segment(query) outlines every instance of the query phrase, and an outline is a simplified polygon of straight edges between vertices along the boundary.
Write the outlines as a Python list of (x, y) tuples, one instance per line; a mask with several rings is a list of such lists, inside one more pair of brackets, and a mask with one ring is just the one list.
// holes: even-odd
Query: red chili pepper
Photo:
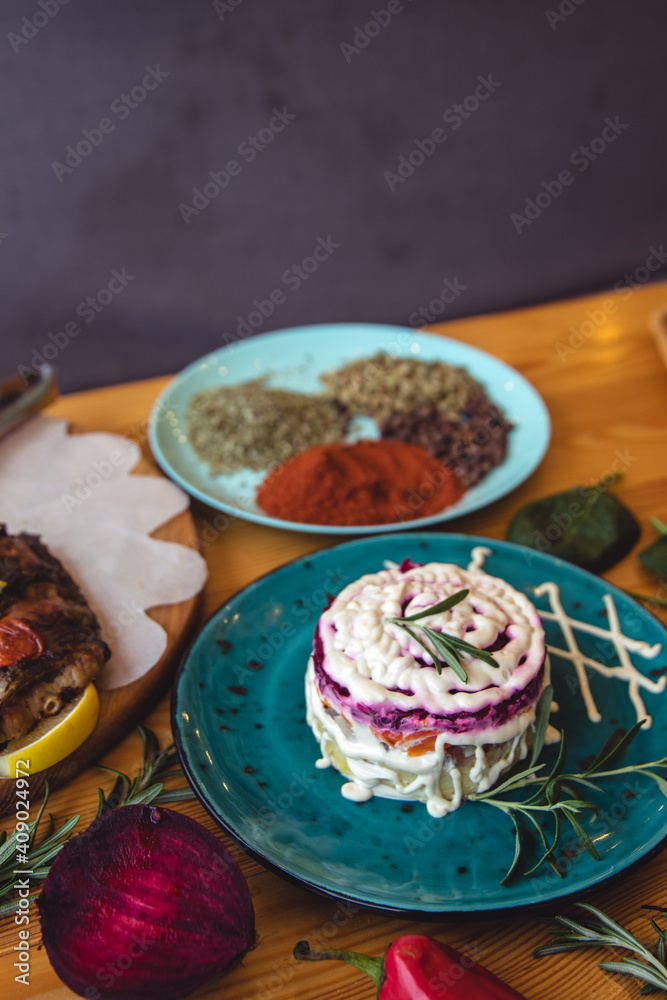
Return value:
[(371, 957), (353, 952), (333, 950), (310, 950), (308, 942), (302, 941), (295, 946), (294, 955), (298, 960), (316, 961), (330, 959), (347, 961), (371, 977), (378, 989), (377, 1000), (439, 1000), (444, 997), (448, 1000), (526, 1000), (521, 994), (471, 959), (443, 943), (423, 935), (403, 935), (390, 944), (384, 957)]

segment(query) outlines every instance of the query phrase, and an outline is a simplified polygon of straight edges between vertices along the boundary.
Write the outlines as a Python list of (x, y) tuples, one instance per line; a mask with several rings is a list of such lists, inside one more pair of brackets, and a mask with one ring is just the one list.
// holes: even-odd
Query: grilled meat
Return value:
[(26, 734), (45, 716), (54, 715), (81, 693), (107, 660), (111, 651), (102, 639), (98, 622), (79, 588), (61, 564), (35, 536), (24, 533), (16, 536), (8, 535), (4, 526), (0, 525), (0, 751), (7, 741)]

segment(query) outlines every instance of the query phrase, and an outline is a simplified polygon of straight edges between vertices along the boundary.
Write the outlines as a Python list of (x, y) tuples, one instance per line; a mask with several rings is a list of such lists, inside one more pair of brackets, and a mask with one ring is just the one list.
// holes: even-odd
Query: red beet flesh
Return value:
[(95, 820), (85, 832), (69, 841), (56, 857), (38, 900), (44, 945), (54, 969), (69, 988), (90, 1000), (179, 1000), (218, 975), (246, 953), (255, 941), (254, 913), (248, 888), (240, 869), (221, 843), (192, 818), (160, 806), (135, 805), (122, 807)]

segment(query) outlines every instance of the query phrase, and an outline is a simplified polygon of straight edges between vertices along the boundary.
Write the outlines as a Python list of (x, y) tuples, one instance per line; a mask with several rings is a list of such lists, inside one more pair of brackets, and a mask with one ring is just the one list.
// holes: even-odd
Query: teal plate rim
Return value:
[[(551, 438), (551, 419), (545, 401), (529, 379), (497, 355), (471, 344), (446, 335), (398, 325), (362, 322), (341, 322), (324, 324), (312, 324), (279, 329), (232, 342), (196, 359), (180, 371), (161, 391), (152, 406), (148, 424), (148, 440), (153, 457), (164, 473), (190, 495), (213, 508), (243, 519), (273, 527), (308, 533), (356, 536), (422, 529), (462, 517), (490, 505), (518, 488), (538, 467), (546, 454)], [(513, 443), (510, 435), (508, 454), (503, 462), (476, 485), (465, 492), (457, 503), (436, 514), (378, 525), (327, 525), (285, 520), (215, 495), (215, 491), (206, 489), (186, 462), (176, 463), (171, 459), (167, 445), (172, 443), (163, 424), (170, 407), (182, 409), (172, 401), (181, 388), (209, 366), (215, 368), (230, 357), (254, 353), (266, 345), (275, 347), (294, 338), (335, 337), (336, 331), (358, 337), (364, 334), (398, 338), (409, 336), (412, 344), (438, 351), (438, 360), (447, 360), (444, 353), (448, 348), (455, 353), (450, 362), (465, 366), (473, 376), (484, 383), (487, 379), (480, 369), (492, 368), (497, 378), (506, 380), (504, 385), (518, 388), (519, 410), (523, 411), (515, 435), (521, 433), (521, 442)], [(503, 398), (499, 384), (487, 388), (490, 398), (512, 417), (511, 392)], [(398, 355), (411, 357), (407, 345)], [(241, 381), (255, 376), (260, 372), (248, 372)], [(305, 344), (301, 351), (317, 350)], [(230, 495), (236, 495), (236, 488), (230, 487)], [(205, 467), (198, 459), (195, 465)], [(368, 346), (370, 352), (379, 348)]]
[[(249, 589), (268, 580), (276, 573), (308, 562), (316, 557), (345, 549), (386, 541), (456, 543), (465, 542), (470, 548), (481, 545), (519, 552), (526, 551), (523, 546), (497, 539), (480, 536), (434, 532), (416, 532), (408, 535), (394, 533), (353, 540), (318, 549), (290, 560), (259, 576), (233, 594), (209, 615), (182, 655), (173, 683), (170, 706), (172, 733), (179, 758), (187, 779), (200, 803), (215, 821), (243, 851), (267, 868), (293, 884), (310, 890), (326, 898), (354, 904), (370, 912), (399, 917), (434, 921), (458, 919), (472, 920), (492, 916), (514, 914), (518, 911), (533, 912), (552, 910), (555, 903), (562, 904), (588, 897), (602, 886), (606, 888), (627, 877), (659, 855), (667, 846), (667, 818), (663, 820), (659, 839), (649, 838), (649, 843), (634, 858), (616, 863), (614, 871), (589, 880), (584, 884), (567, 887), (572, 875), (553, 884), (562, 891), (546, 892), (534, 900), (499, 905), (461, 905), (438, 909), (386, 904), (350, 890), (332, 889), (270, 858), (249, 844), (205, 792), (186, 751), (179, 723), (179, 687), (187, 670), (190, 657), (198, 643), (220, 615)], [(574, 565), (533, 550), (528, 550), (531, 560), (550, 563), (584, 584), (591, 580), (604, 586), (605, 591), (625, 601), (664, 634), (663, 651), (667, 650), (667, 630), (660, 621), (615, 585)], [(315, 745), (313, 741), (313, 764), (316, 756)], [(508, 853), (506, 868), (512, 858)]]

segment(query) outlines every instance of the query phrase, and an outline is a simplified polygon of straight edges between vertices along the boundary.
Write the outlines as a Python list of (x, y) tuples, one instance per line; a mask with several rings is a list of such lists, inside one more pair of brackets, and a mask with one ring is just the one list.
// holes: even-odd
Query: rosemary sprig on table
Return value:
[[(27, 860), (26, 869), (31, 872), (30, 876), (17, 875), (16, 871), (21, 871), (17, 861), (17, 829), (13, 830), (8, 836), (5, 830), (0, 835), (0, 918), (17, 911), (17, 898), (7, 899), (18, 879), (29, 878), (31, 883), (41, 881), (45, 878), (56, 855), (72, 834), (73, 829), (80, 820), (80, 815), (76, 815), (64, 823), (59, 829), (55, 831), (53, 815), (49, 814), (49, 821), (45, 835), (36, 846), (37, 833), (49, 796), (48, 781), (45, 788), (45, 797), (35, 820), (28, 824), (29, 840), (23, 846)], [(28, 897), (31, 904), (38, 895), (37, 890)]]
[(667, 599), (657, 597), (657, 596), (644, 595), (630, 590), (624, 590), (625, 593), (639, 601), (650, 604), (654, 604), (660, 607), (667, 608)]
[[(553, 689), (549, 686), (544, 689), (537, 707), (531, 760), (528, 768), (516, 774), (489, 791), (468, 796), (472, 800), (496, 807), (511, 819), (515, 832), (515, 853), (513, 861), (501, 884), (507, 885), (519, 874), (531, 876), (546, 862), (560, 878), (566, 877), (555, 856), (564, 824), (569, 824), (582, 846), (596, 860), (600, 860), (599, 851), (580, 820), (589, 814), (589, 822), (595, 821), (600, 809), (584, 797), (583, 790), (604, 791), (591, 778), (599, 779), (626, 773), (641, 773), (655, 781), (663, 794), (667, 798), (667, 780), (650, 768), (667, 768), (667, 757), (646, 764), (631, 765), (613, 770), (602, 770), (603, 766), (622, 754), (631, 744), (645, 720), (636, 723), (630, 730), (617, 729), (609, 738), (599, 753), (583, 772), (565, 774), (566, 740), (563, 732), (557, 761), (548, 775), (539, 774), (547, 765), (536, 763), (543, 749), (548, 724)], [(522, 872), (518, 871), (526, 854), (523, 831), (520, 820), (534, 828), (545, 850), (535, 865)], [(522, 788), (535, 789), (534, 793), (524, 800), (503, 797)], [(553, 818), (553, 826), (550, 836), (544, 831), (541, 821)]]
[[(625, 956), (621, 960), (599, 962), (599, 968), (609, 972), (630, 975), (646, 984), (640, 991), (640, 995), (647, 995), (660, 990), (667, 991), (667, 930), (662, 928), (652, 918), (650, 924), (659, 937), (653, 949), (647, 948), (631, 933), (594, 906), (586, 904), (576, 904), (593, 916), (579, 923), (567, 917), (557, 916), (550, 919), (548, 930), (554, 938), (549, 944), (537, 948), (533, 953), (536, 958), (571, 950), (598, 947), (609, 947), (627, 950), (639, 956), (641, 960)], [(657, 911), (667, 918), (667, 907), (647, 906), (642, 908)]]
[[(157, 738), (151, 730), (138, 726), (143, 745), (143, 764), (133, 782), (126, 774), (112, 768), (98, 764), (101, 769), (117, 775), (116, 780), (108, 796), (105, 796), (102, 789), (98, 789), (99, 800), (97, 817), (109, 810), (123, 805), (157, 803), (162, 804), (195, 798), (194, 793), (190, 787), (164, 790), (164, 780), (170, 777), (182, 774), (178, 761), (178, 757), (173, 742), (165, 751), (160, 751)], [(175, 764), (177, 769), (172, 770)]]
[[(461, 660), (461, 654), (467, 654), (481, 660), (494, 668), (499, 666), (490, 653), (480, 649), (460, 638), (424, 625), (414, 625), (419, 619), (447, 611), (464, 599), (469, 593), (469, 589), (463, 589), (435, 605), (421, 610), (415, 614), (405, 617), (390, 617), (386, 620), (401, 627), (418, 643), (423, 647), (433, 661), (439, 675), (444, 666), (450, 666), (464, 683), (468, 681), (468, 674)], [(428, 639), (431, 645), (427, 645), (412, 629), (416, 627), (421, 630)]]
[[(16, 880), (28, 878), (31, 884), (43, 881), (47, 876), (54, 858), (71, 836), (80, 819), (80, 815), (72, 816), (56, 830), (53, 816), (49, 813), (49, 822), (44, 836), (37, 842), (38, 832), (49, 796), (49, 787), (47, 781), (44, 800), (35, 819), (27, 824), (29, 836), (28, 842), (22, 846), (22, 855), (27, 861), (17, 863), (17, 831), (0, 833), (0, 918), (17, 911), (17, 898), (11, 898)], [(125, 805), (151, 802), (161, 804), (194, 798), (194, 791), (189, 787), (164, 790), (164, 779), (182, 773), (181, 769), (172, 770), (178, 759), (173, 743), (165, 751), (160, 751), (157, 738), (151, 730), (139, 725), (143, 746), (143, 763), (134, 781), (121, 772), (100, 765), (101, 769), (114, 773), (118, 776), (110, 792), (106, 797), (102, 789), (98, 789), (99, 802), (97, 816), (111, 809)], [(31, 903), (37, 898), (40, 889), (36, 888), (29, 898)], [(31, 874), (17, 874), (23, 869)]]

